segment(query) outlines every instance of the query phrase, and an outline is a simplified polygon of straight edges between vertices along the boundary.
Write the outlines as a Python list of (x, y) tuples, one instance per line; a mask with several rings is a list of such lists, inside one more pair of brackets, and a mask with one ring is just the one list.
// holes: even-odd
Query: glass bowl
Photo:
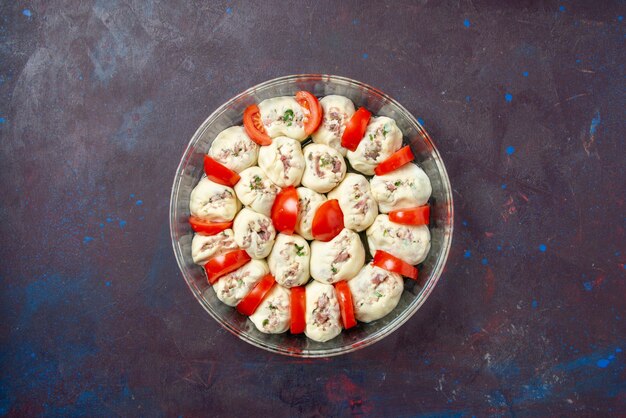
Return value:
[[(406, 109), (390, 97), (376, 89), (360, 82), (339, 76), (306, 74), (287, 76), (264, 82), (247, 90), (228, 101), (206, 119), (192, 137), (178, 167), (172, 189), (170, 207), (170, 228), (172, 243), (177, 261), (184, 278), (197, 300), (218, 323), (244, 341), (274, 353), (299, 357), (327, 357), (351, 352), (379, 341), (397, 329), (416, 313), (432, 292), (442, 273), (450, 248), (453, 229), (453, 205), (451, 187), (443, 162), (433, 142), (424, 129)], [(418, 163), (428, 175), (432, 184), (431, 211), (431, 248), (428, 256), (419, 269), (420, 279), (416, 281), (405, 279), (405, 289), (398, 305), (392, 312), (383, 318), (368, 324), (361, 323), (356, 327), (343, 332), (337, 337), (327, 342), (321, 343), (310, 340), (303, 335), (280, 334), (270, 335), (259, 332), (251, 322), (232, 308), (219, 301), (212, 288), (208, 283), (203, 269), (193, 263), (191, 255), (191, 243), (193, 234), (188, 222), (190, 193), (203, 174), (203, 159), (216, 135), (224, 129), (233, 125), (241, 125), (243, 111), (248, 105), (277, 96), (291, 96), (300, 90), (306, 90), (319, 97), (334, 94), (342, 95), (351, 99), (357, 108), (363, 105), (375, 115), (383, 115), (394, 119), (404, 135), (404, 143), (410, 145)]]

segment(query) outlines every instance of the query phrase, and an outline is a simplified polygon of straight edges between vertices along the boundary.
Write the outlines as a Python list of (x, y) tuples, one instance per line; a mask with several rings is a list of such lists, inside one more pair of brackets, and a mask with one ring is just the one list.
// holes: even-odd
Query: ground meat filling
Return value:
[(399, 228), (395, 229), (390, 227), (383, 230), (383, 236), (395, 236), (401, 240), (413, 242), (415, 238), (411, 229), (407, 228)]
[(333, 260), (331, 264), (331, 270), (333, 277), (340, 270), (342, 265), (349, 260), (352, 256), (349, 251), (350, 237), (346, 235), (339, 240), (334, 243), (334, 248), (341, 250), (337, 254)]
[(225, 199), (233, 197), (233, 193), (228, 190), (224, 190), (223, 192), (215, 194), (209, 198), (207, 202), (203, 205), (203, 209), (207, 210), (216, 209), (225, 206), (226, 202)]
[(270, 302), (268, 308), (270, 312), (268, 317), (264, 320), (262, 324), (265, 329), (273, 329), (277, 327), (278, 327), (280, 320), (278, 313), (278, 309), (279, 309), (277, 306)]
[(360, 187), (359, 183), (353, 183), (353, 202), (354, 200), (353, 208), (360, 214), (364, 215), (368, 212), (369, 208), (369, 200), (367, 196), (363, 192)]
[(286, 180), (290, 179), (289, 178), (287, 174), (288, 170), (292, 167), (293, 167), (292, 162), (292, 157), (291, 153), (285, 154), (282, 152), (283, 146), (281, 145), (277, 147), (277, 150), (280, 156), (280, 160), (283, 166), (283, 178)]
[(203, 244), (201, 248), (201, 252), (205, 252), (205, 251), (213, 249), (218, 244), (222, 246), (226, 249), (236, 249), (237, 246), (232, 236), (227, 235), (223, 233), (219, 233), (221, 234), (216, 236), (217, 239), (209, 240)]
[(363, 155), (365, 159), (376, 161), (379, 157), (382, 150), (382, 143), (389, 132), (386, 130), (386, 126), (384, 125), (379, 127), (375, 130), (373, 134), (369, 134), (368, 137), (363, 139), (363, 142), (365, 142), (365, 151)]
[(252, 221), (248, 223), (248, 230), (246, 235), (243, 241), (244, 247), (249, 247), (252, 241), (253, 234), (257, 236), (257, 242), (260, 246), (264, 244), (271, 239), (271, 231), (268, 230), (271, 224), (271, 220), (267, 219), (262, 219), (257, 221)]
[(330, 320), (331, 316), (330, 307), (330, 298), (326, 294), (322, 294), (315, 303), (315, 307), (312, 312), (313, 319), (314, 325), (321, 328), (325, 331), (329, 327), (333, 325)]
[(242, 140), (240, 140), (235, 142), (231, 148), (222, 148), (219, 153), (216, 157), (219, 162), (224, 163), (228, 161), (231, 156), (235, 157), (239, 157), (241, 155), (248, 153), (252, 148), (253, 144)]
[(392, 193), (402, 186), (408, 186), (412, 188), (416, 187), (415, 186), (414, 181), (409, 179), (405, 179), (407, 180), (397, 180), (393, 182), (389, 181), (384, 181), (387, 190)]
[(324, 122), (324, 127), (334, 134), (337, 138), (343, 134), (344, 125), (343, 122), (347, 115), (340, 111), (340, 109), (336, 107), (331, 107), (325, 115)]
[(293, 126), (302, 127), (304, 122), (304, 113), (296, 113), (291, 109), (285, 110), (283, 114), (279, 115), (277, 110), (273, 109), (263, 120), (263, 124), (267, 127), (271, 126), (273, 124), (277, 124), (283, 125), (289, 127)]

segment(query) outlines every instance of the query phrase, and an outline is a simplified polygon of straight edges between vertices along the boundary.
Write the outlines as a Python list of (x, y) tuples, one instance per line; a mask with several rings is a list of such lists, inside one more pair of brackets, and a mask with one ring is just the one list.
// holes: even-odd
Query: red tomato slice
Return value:
[(408, 277), (412, 279), (417, 280), (418, 275), (418, 271), (415, 267), (392, 255), (384, 251), (377, 250), (374, 256), (373, 265), (384, 269), (388, 271), (397, 273), (403, 276)]
[(243, 118), (244, 127), (248, 135), (253, 141), (262, 146), (271, 144), (272, 142), (271, 138), (267, 134), (261, 120), (260, 112), (258, 106), (256, 104), (248, 106), (244, 111)]
[(231, 187), (235, 185), (240, 179), (240, 177), (238, 174), (207, 155), (204, 155), (204, 170), (208, 178), (213, 181), (220, 184)]
[(319, 102), (315, 96), (310, 93), (306, 91), (298, 91), (295, 96), (296, 100), (303, 107), (309, 111), (308, 117), (304, 121), (305, 134), (308, 136), (316, 130), (320, 124), (322, 119), (322, 108)]
[(337, 199), (331, 199), (320, 205), (313, 217), (312, 224), (312, 234), (314, 239), (326, 242), (331, 240), (341, 232), (344, 227), (343, 215)]
[(383, 175), (393, 171), (397, 169), (411, 161), (414, 160), (414, 156), (409, 146), (405, 146), (393, 154), (388, 158), (380, 163), (374, 170), (376, 175)]
[(341, 316), (344, 329), (348, 329), (353, 327), (357, 325), (354, 313), (354, 309), (351, 292), (349, 287), (346, 281), (340, 281), (335, 284), (335, 289), (338, 300), (340, 307)]
[(372, 114), (366, 108), (360, 107), (353, 115), (347, 124), (341, 139), (341, 145), (351, 151), (355, 151), (363, 138)]
[(215, 235), (219, 233), (224, 230), (232, 227), (233, 223), (232, 221), (228, 222), (209, 222), (197, 217), (192, 215), (189, 219), (189, 221), (193, 231), (207, 235)]
[(233, 271), (244, 265), (252, 259), (249, 256), (246, 251), (239, 249), (211, 258), (204, 266), (210, 284), (213, 285), (220, 277)]
[(241, 314), (248, 316), (252, 315), (256, 310), (264, 298), (274, 285), (275, 281), (274, 277), (270, 274), (265, 275), (247, 295), (239, 302), (236, 308)]
[(302, 285), (298, 287), (292, 287), (290, 290), (290, 312), (291, 316), (290, 331), (293, 334), (299, 334), (304, 332), (306, 324), (305, 323), (305, 309), (306, 305), (305, 296), (305, 289)]
[(277, 231), (292, 235), (296, 226), (297, 220), (299, 202), (296, 189), (292, 186), (285, 187), (278, 193), (272, 206), (271, 215), (272, 221)]
[(408, 225), (429, 225), (430, 209), (429, 205), (422, 206), (411, 208), (395, 210), (390, 211), (389, 216), (389, 220), (396, 223)]

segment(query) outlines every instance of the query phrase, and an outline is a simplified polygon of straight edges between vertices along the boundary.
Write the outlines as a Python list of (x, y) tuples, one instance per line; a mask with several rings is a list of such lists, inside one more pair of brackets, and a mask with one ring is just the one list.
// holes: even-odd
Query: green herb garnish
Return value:
[(371, 142), (372, 140), (373, 142), (374, 138), (372, 134), (369, 134), (369, 138)]
[(262, 324), (265, 328), (269, 323), (269, 319), (264, 319), (262, 323)]
[(250, 189), (253, 190), (257, 190), (262, 188), (262, 179), (260, 176), (256, 175), (255, 175), (252, 180), (250, 184)]
[(331, 270), (333, 274), (336, 274), (338, 271), (336, 267), (335, 266), (331, 266)]
[(384, 295), (379, 292), (380, 291), (375, 291), (375, 296), (377, 296), (377, 298), (380, 298), (384, 296)]
[(238, 286), (243, 286), (244, 284), (244, 283), (243, 279), (237, 279)]
[(385, 136), (390, 132), (386, 130), (386, 124), (383, 128), (382, 132), (383, 136)]
[(398, 187), (402, 185), (402, 181), (398, 180), (395, 183), (394, 181), (394, 186)]
[(294, 244), (296, 251), (296, 255), (299, 256), (304, 256), (305, 254), (304, 250), (304, 246), (299, 246), (299, 245), (294, 243)]
[(268, 309), (273, 310), (279, 309), (271, 303), (269, 303)]
[(320, 164), (322, 167), (327, 165), (331, 163), (331, 161), (330, 159), (325, 157), (321, 157), (320, 160)]
[(289, 109), (284, 112), (283, 119), (287, 126), (291, 126), (293, 122), (294, 118), (294, 114), (293, 110)]

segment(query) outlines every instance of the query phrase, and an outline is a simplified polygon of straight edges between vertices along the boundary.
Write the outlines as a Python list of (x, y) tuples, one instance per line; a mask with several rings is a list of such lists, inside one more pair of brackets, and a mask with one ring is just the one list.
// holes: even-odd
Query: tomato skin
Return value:
[(304, 124), (305, 132), (307, 136), (313, 133), (319, 126), (321, 122), (322, 118), (322, 108), (318, 100), (314, 95), (309, 92), (305, 91), (298, 91), (295, 96), (296, 100), (300, 105), (308, 110), (309, 114), (307, 119)]
[(345, 148), (351, 151), (355, 151), (363, 138), (371, 117), (371, 113), (365, 108), (361, 106), (353, 115), (347, 124), (341, 139), (341, 145)]
[(244, 128), (249, 137), (256, 143), (262, 146), (270, 145), (273, 142), (266, 132), (261, 121), (260, 111), (257, 105), (254, 104), (249, 106), (244, 110), (243, 119)]
[(212, 286), (219, 278), (235, 270), (249, 262), (251, 259), (249, 255), (244, 250), (238, 249), (212, 258), (206, 263), (204, 267), (207, 274), (208, 280)]
[(396, 223), (408, 225), (429, 225), (430, 211), (430, 205), (424, 205), (418, 207), (403, 209), (394, 210), (389, 213), (389, 220)]
[(294, 186), (289, 186), (282, 189), (277, 195), (273, 204), (271, 212), (271, 216), (273, 224), (276, 230), (292, 236), (295, 229), (299, 207), (299, 201), (296, 189)]
[(304, 332), (306, 326), (305, 319), (306, 306), (305, 289), (304, 285), (290, 288), (290, 312), (291, 316), (290, 331), (293, 334), (300, 334)]
[(374, 266), (379, 267), (388, 271), (393, 272), (412, 279), (417, 280), (418, 274), (417, 268), (386, 252), (381, 250), (377, 250), (374, 256), (373, 263)]
[(353, 327), (357, 325), (354, 313), (354, 309), (352, 297), (350, 289), (346, 281), (342, 281), (335, 283), (335, 290), (340, 307), (342, 322), (344, 329), (348, 329)]
[(223, 165), (206, 154), (204, 157), (204, 169), (205, 173), (209, 179), (215, 182), (226, 186), (233, 187), (240, 179), (239, 174), (231, 170), (227, 167)]
[(326, 242), (331, 240), (341, 232), (344, 228), (343, 214), (340, 207), (337, 199), (330, 199), (320, 205), (313, 217), (311, 231), (314, 239), (317, 240)]
[(237, 304), (236, 309), (242, 314), (248, 316), (252, 315), (256, 310), (265, 296), (271, 289), (275, 283), (275, 278), (270, 274), (265, 275), (247, 295)]
[(414, 160), (414, 156), (409, 146), (405, 146), (393, 154), (388, 158), (380, 163), (374, 170), (376, 175), (383, 175), (389, 173)]
[(233, 223), (232, 221), (228, 222), (208, 222), (201, 219), (193, 215), (189, 217), (189, 222), (193, 231), (199, 233), (207, 235), (215, 235), (226, 229), (232, 228)]

